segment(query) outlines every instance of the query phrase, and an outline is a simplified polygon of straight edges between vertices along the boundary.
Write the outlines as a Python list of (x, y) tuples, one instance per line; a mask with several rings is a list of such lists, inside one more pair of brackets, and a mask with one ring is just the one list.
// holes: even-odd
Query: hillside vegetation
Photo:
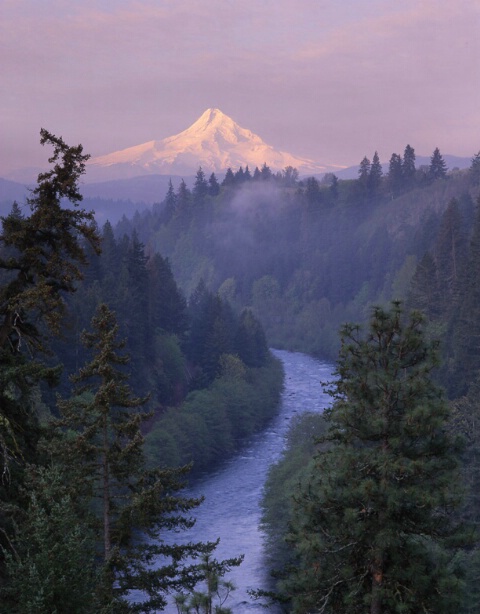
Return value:
[[(335, 404), (324, 418), (312, 416), (296, 421), (285, 456), (272, 471), (264, 504), (273, 566), (284, 567), (275, 597), (293, 612), (400, 614), (422, 611), (434, 614), (478, 611), (479, 523), (478, 402), (480, 355), (480, 153), (467, 171), (448, 170), (437, 148), (428, 166), (416, 168), (413, 147), (392, 156), (385, 176), (378, 155), (361, 160), (358, 180), (339, 181), (335, 175), (300, 180), (294, 167), (275, 174), (269, 168), (228, 170), (222, 183), (198, 170), (192, 191), (182, 182), (151, 208), (98, 229), (93, 214), (78, 207), (82, 199), (77, 186), (88, 156), (44, 130), (41, 143), (53, 146), (52, 170), (42, 174), (24, 208), (16, 203), (2, 220), (0, 310), (0, 456), (2, 479), (0, 486), (0, 611), (18, 614), (144, 612), (162, 610), (169, 592), (182, 592), (187, 610), (199, 581), (207, 579), (210, 587), (199, 599), (212, 609), (211, 581), (217, 583), (242, 558), (214, 561), (215, 542), (165, 546), (160, 532), (188, 528), (198, 501), (181, 495), (191, 462), (194, 474), (207, 471), (234, 452), (275, 414), (284, 375), (268, 346), (296, 349), (337, 361), (337, 380), (329, 387)], [(141, 591), (144, 601), (134, 604), (127, 598), (131, 590)], [(151, 562), (160, 556), (166, 564), (152, 571)], [(144, 543), (136, 539), (140, 531), (150, 539)]]
[[(478, 608), (478, 539), (472, 531), (478, 524), (478, 410), (479, 329), (480, 155), (476, 154), (468, 171), (448, 170), (438, 149), (433, 153), (429, 167), (416, 168), (414, 150), (408, 145), (402, 155), (392, 154), (388, 174), (383, 175), (378, 157), (362, 160), (357, 180), (341, 181), (329, 174), (320, 182), (313, 178), (300, 181), (293, 168), (275, 175), (265, 166), (251, 174), (248, 169), (229, 172), (220, 187), (213, 176), (207, 181), (200, 168), (193, 191), (170, 189), (165, 199), (151, 211), (121, 222), (116, 231), (135, 228), (144, 241), (167, 254), (180, 284), (188, 291), (201, 280), (239, 308), (248, 306), (264, 325), (270, 344), (336, 360), (339, 350), (347, 357), (352, 329), (343, 328), (346, 322), (367, 323), (377, 332), (385, 322), (392, 322), (392, 335), (399, 348), (408, 343), (410, 325), (425, 345), (425, 363), (419, 354), (408, 367), (418, 369), (419, 384), (410, 416), (424, 415), (415, 435), (424, 452), (413, 457), (404, 434), (390, 470), (395, 473), (406, 462), (418, 465), (418, 476), (431, 517), (425, 516), (416, 530), (428, 537), (423, 551), (415, 541), (395, 544), (392, 551), (415, 552), (423, 567), (402, 578), (402, 562), (391, 563), (384, 549), (385, 566), (378, 564), (386, 581), (374, 591), (367, 580), (357, 592), (329, 592), (339, 579), (334, 572), (344, 565), (370, 577), (373, 561), (359, 556), (374, 542), (376, 528), (401, 535), (403, 525), (387, 529), (385, 514), (372, 512), (372, 532), (355, 559), (332, 560), (325, 572), (325, 585), (319, 579), (301, 580), (297, 570), (324, 560), (312, 546), (323, 530), (318, 515), (323, 504), (339, 515), (331, 526), (325, 517), (324, 531), (345, 529), (339, 541), (324, 545), (324, 558), (329, 548), (346, 548), (351, 541), (365, 538), (354, 533), (352, 515), (343, 528), (342, 511), (364, 496), (362, 488), (373, 488), (372, 477), (361, 483), (357, 494), (347, 492), (339, 509), (330, 489), (345, 485), (345, 476), (358, 476), (359, 466), (366, 466), (375, 475), (375, 461), (349, 460), (349, 446), (370, 449), (379, 438), (373, 405), (365, 429), (372, 428), (349, 444), (337, 435), (352, 423), (332, 412), (337, 438), (332, 451), (304, 438), (309, 431), (330, 432), (320, 418), (310, 417), (295, 426), (285, 458), (273, 469), (266, 491), (265, 520), (272, 551), (272, 566), (285, 566), (278, 588), (292, 611), (355, 612), (354, 599), (365, 600), (372, 612), (475, 612)], [(435, 525), (441, 491), (448, 502), (451, 534), (441, 537)], [(422, 399), (442, 398), (435, 382), (443, 387), (450, 400), (449, 409), (439, 401), (425, 409)], [(429, 451), (429, 428), (446, 439)], [(426, 318), (406, 323), (411, 309), (420, 309)], [(393, 421), (388, 446), (396, 447), (399, 435)], [(414, 586), (415, 600), (401, 593), (400, 585)], [(434, 477), (442, 483), (430, 491), (433, 481), (429, 465), (439, 463)], [(455, 488), (460, 484), (466, 497), (461, 506)], [(459, 435), (467, 445), (461, 454), (455, 441)], [(390, 313), (378, 309), (400, 300)], [(372, 510), (384, 499), (371, 495)], [(462, 522), (471, 529), (460, 537)], [(389, 372), (394, 390), (398, 380)], [(344, 329), (344, 346), (337, 333)], [(365, 346), (365, 357), (374, 351)], [(397, 361), (393, 350), (388, 360)], [(408, 523), (408, 512), (400, 515)], [(340, 466), (346, 474), (337, 476)]]
[(427, 252), (433, 253), (444, 214), (453, 199), (456, 203), (463, 240), (467, 245), (475, 214), (475, 203), (479, 192), (477, 160), (470, 170), (448, 172), (439, 152), (431, 167), (416, 168), (414, 149), (408, 146), (403, 157), (392, 154), (389, 174), (383, 175), (378, 157), (371, 163), (365, 158), (357, 180), (339, 181), (330, 173), (320, 182), (313, 177), (300, 181), (294, 168), (275, 175), (265, 166), (252, 172), (247, 168), (228, 172), (220, 187), (214, 175), (207, 180), (200, 168), (192, 192), (182, 183), (176, 192), (172, 186), (164, 199), (147, 212), (137, 213), (132, 220), (123, 219), (115, 229), (117, 236), (135, 230), (144, 243), (168, 258), (177, 281), (188, 297), (201, 280), (210, 289), (227, 298), (237, 308), (248, 306), (263, 324), (270, 344), (335, 359), (338, 351), (338, 328), (346, 321), (365, 321), (373, 304), (387, 304), (391, 298), (407, 300), (415, 271)]
[[(187, 302), (176, 283), (167, 259), (146, 249), (134, 232), (116, 239), (108, 222), (99, 232), (93, 213), (81, 208), (78, 182), (88, 158), (81, 146), (71, 147), (43, 129), (41, 143), (53, 147), (52, 170), (42, 173), (25, 207), (13, 202), (10, 213), (2, 218), (0, 261), (0, 611), (11, 614), (152, 612), (165, 607), (167, 593), (198, 594), (202, 580), (217, 581), (242, 559), (214, 560), (215, 542), (164, 545), (164, 532), (185, 530), (193, 526), (192, 512), (202, 501), (181, 495), (190, 472), (207, 471), (234, 452), (275, 414), (283, 382), (282, 368), (269, 352), (264, 331), (250, 309), (233, 310), (228, 301), (199, 284)], [(204, 597), (210, 604), (214, 595), (207, 590)], [(138, 591), (137, 601), (131, 601), (131, 591)]]

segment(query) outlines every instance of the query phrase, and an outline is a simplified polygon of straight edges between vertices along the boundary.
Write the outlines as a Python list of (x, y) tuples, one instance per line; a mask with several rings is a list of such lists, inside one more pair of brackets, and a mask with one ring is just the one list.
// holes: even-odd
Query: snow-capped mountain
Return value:
[(155, 173), (159, 174), (194, 175), (201, 165), (204, 172), (224, 173), (229, 167), (233, 170), (248, 166), (252, 172), (257, 165), (260, 169), (265, 162), (273, 171), (283, 170), (287, 166), (296, 167), (300, 174), (319, 174), (332, 169), (316, 163), (312, 160), (296, 157), (288, 153), (276, 150), (251, 131), (241, 127), (232, 119), (216, 108), (208, 108), (190, 127), (178, 134), (161, 140), (155, 140), (109, 154), (93, 158), (88, 163), (86, 181), (123, 178)]

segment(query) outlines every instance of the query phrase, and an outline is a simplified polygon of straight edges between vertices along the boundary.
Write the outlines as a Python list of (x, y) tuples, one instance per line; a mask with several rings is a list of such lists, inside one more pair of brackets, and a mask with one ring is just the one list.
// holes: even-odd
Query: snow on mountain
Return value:
[(190, 127), (176, 135), (160, 140), (154, 140), (103, 156), (93, 158), (88, 162), (87, 181), (130, 177), (154, 173), (161, 174), (194, 175), (200, 165), (206, 174), (210, 172), (221, 173), (230, 167), (235, 171), (241, 166), (248, 166), (252, 172), (257, 165), (260, 169), (265, 162), (273, 171), (283, 170), (287, 166), (296, 167), (300, 174), (314, 174), (323, 173), (331, 169), (316, 163), (312, 160), (296, 157), (288, 153), (276, 150), (251, 131), (241, 127), (232, 119), (216, 108), (208, 108)]

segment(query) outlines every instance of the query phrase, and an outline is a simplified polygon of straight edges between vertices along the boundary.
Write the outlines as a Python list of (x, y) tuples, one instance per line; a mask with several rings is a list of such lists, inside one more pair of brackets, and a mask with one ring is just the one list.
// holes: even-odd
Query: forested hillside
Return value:
[(142, 241), (168, 258), (180, 287), (189, 295), (202, 279), (210, 289), (226, 297), (237, 307), (249, 306), (264, 325), (270, 345), (295, 349), (334, 359), (338, 350), (338, 328), (344, 321), (364, 321), (372, 304), (388, 302), (390, 298), (407, 299), (411, 280), (426, 252), (433, 249), (443, 215), (452, 199), (456, 200), (465, 237), (472, 226), (478, 189), (478, 158), (470, 171), (447, 170), (440, 152), (434, 153), (430, 167), (416, 168), (414, 148), (407, 146), (403, 155), (393, 154), (389, 164), (389, 172), (384, 176), (378, 156), (362, 160), (358, 180), (340, 181), (329, 173), (321, 182), (311, 177), (300, 182), (294, 168), (275, 175), (265, 166), (252, 172), (247, 168), (228, 172), (220, 187), (214, 175), (207, 179), (200, 168), (192, 192), (182, 183), (176, 192), (171, 188), (162, 202), (149, 211), (121, 221), (115, 231), (118, 236), (135, 229)]
[[(392, 154), (386, 175), (377, 154), (361, 161), (358, 180), (342, 181), (329, 174), (321, 181), (311, 178), (300, 181), (293, 168), (274, 175), (266, 166), (251, 173), (248, 168), (228, 172), (221, 186), (199, 169), (192, 193), (183, 185), (175, 192), (172, 188), (154, 210), (119, 223), (116, 233), (135, 228), (142, 240), (167, 254), (181, 286), (189, 292), (201, 280), (239, 308), (248, 306), (264, 325), (270, 344), (335, 359), (340, 349), (346, 361), (350, 342), (364, 347), (352, 329), (344, 329), (343, 346), (337, 331), (347, 322), (371, 323), (365, 334), (373, 339), (379, 330), (396, 341), (387, 353), (382, 341), (376, 350), (365, 345), (365, 369), (374, 372), (373, 352), (377, 350), (381, 364), (406, 360), (394, 348), (408, 347), (408, 331), (416, 329), (421, 350), (408, 362), (415, 402), (410, 408), (406, 400), (401, 415), (415, 426), (414, 433), (396, 420), (393, 404), (390, 430), (378, 435), (385, 417), (369, 416), (363, 431), (344, 442), (342, 433), (352, 425), (351, 419), (333, 411), (332, 451), (305, 443), (307, 452), (300, 452), (301, 438), (292, 434), (293, 447), (272, 474), (265, 503), (274, 566), (295, 563), (279, 585), (292, 611), (307, 612), (314, 606), (325, 612), (362, 611), (363, 597), (373, 612), (390, 611), (473, 612), (478, 611), (478, 539), (475, 535), (479, 512), (476, 490), (479, 478), (477, 424), (479, 351), (478, 248), (480, 233), (480, 153), (473, 157), (469, 170), (448, 169), (438, 148), (433, 152), (429, 166), (416, 168), (414, 149), (408, 145), (402, 154)], [(343, 522), (342, 515), (371, 491), (383, 454), (369, 464), (360, 455), (349, 457), (357, 447), (371, 449), (382, 437), (392, 456), (387, 471), (407, 481), (404, 462), (416, 467), (408, 498), (431, 511), (420, 518), (403, 509), (405, 497), (370, 493), (373, 531), (367, 535), (354, 533), (353, 516)], [(382, 530), (398, 535), (404, 530), (409, 521), (425, 542), (403, 540), (381, 548), (383, 563), (360, 555), (378, 539), (387, 539)], [(349, 551), (349, 543), (362, 544), (352, 559), (332, 557), (323, 576), (309, 577), (308, 569), (337, 549)], [(345, 395), (360, 407), (376, 398), (374, 391), (357, 400), (355, 387), (339, 381), (337, 401)], [(333, 494), (352, 474), (360, 478), (360, 466), (369, 470), (357, 493)], [(402, 576), (402, 562), (389, 562), (395, 551), (409, 552), (407, 559), (418, 557), (419, 567)], [(332, 587), (343, 585), (341, 566), (356, 572), (354, 584), (336, 593)], [(377, 377), (391, 378), (392, 394), (412, 394), (397, 387), (397, 377), (389, 367)], [(360, 581), (361, 573), (378, 579), (385, 571), (385, 579), (374, 589)], [(336, 537), (315, 549), (322, 530), (337, 532)], [(411, 309), (421, 310), (425, 317), (407, 324)], [(372, 511), (392, 500), (392, 515)], [(324, 504), (336, 517), (317, 519)], [(437, 526), (439, 507), (443, 506), (443, 534)], [(377, 309), (399, 299), (390, 312)], [(417, 596), (413, 600), (402, 590), (405, 584)], [(450, 398), (449, 409), (440, 399), (443, 393)], [(296, 432), (307, 433), (307, 424), (300, 423)], [(462, 453), (457, 445), (457, 436), (466, 443)], [(287, 535), (291, 549), (280, 546)], [(391, 331), (383, 330), (384, 323), (393, 322)], [(362, 369), (352, 356), (352, 369)], [(437, 443), (432, 444), (429, 433), (436, 433)], [(286, 515), (279, 518), (278, 509), (286, 509)], [(298, 569), (304, 569), (307, 575), (301, 579)], [(421, 483), (424, 491), (414, 490)]]
[[(447, 172), (438, 153), (431, 158), (437, 169), (436, 176), (408, 192), (372, 207), (368, 228), (382, 228), (384, 240), (378, 243), (378, 265), (384, 268), (385, 278), (376, 295), (367, 298), (352, 320), (359, 322), (362, 328), (344, 327), (331, 412), (326, 417), (312, 416), (300, 421), (292, 432), (288, 451), (271, 473), (264, 498), (265, 520), (273, 566), (281, 571), (277, 585), (290, 610), (302, 612), (313, 602), (326, 611), (351, 612), (362, 597), (373, 611), (417, 612), (419, 607), (428, 612), (477, 612), (479, 607), (478, 578), (479, 561), (478, 448), (478, 360), (478, 283), (479, 275), (478, 250), (480, 215), (480, 155), (475, 155), (468, 173)], [(397, 307), (389, 313), (373, 307), (368, 328), (364, 317), (369, 303), (381, 304), (395, 298), (403, 299), (404, 310), (418, 309), (426, 318), (418, 321), (425, 338), (440, 343), (429, 364), (422, 367), (425, 376), (441, 385), (450, 399), (449, 408), (427, 409), (429, 403), (442, 398), (439, 390), (422, 403), (423, 386), (413, 386), (412, 367), (430, 352), (409, 360), (395, 348), (406, 347), (401, 329), (383, 337)], [(415, 507), (432, 510), (430, 528), (417, 519), (408, 519)], [(323, 570), (306, 580), (297, 570), (324, 560)], [(416, 408), (412, 414), (400, 388), (408, 383)], [(454, 462), (443, 456), (458, 438), (462, 443)], [(435, 503), (433, 498), (443, 487), (452, 499)], [(414, 506), (417, 484), (423, 484), (422, 502)], [(392, 158), (389, 175), (381, 181), (385, 190), (392, 182)], [(416, 553), (402, 564), (400, 559), (413, 545)], [(362, 532), (355, 534), (354, 519), (360, 513)], [(427, 436), (421, 434), (426, 422), (436, 419)], [(436, 442), (433, 455), (426, 446), (432, 434)], [(430, 492), (434, 480), (443, 476), (444, 484)], [(337, 572), (342, 565), (353, 574), (351, 579)], [(409, 586), (416, 598), (402, 595), (403, 586)], [(415, 452), (409, 448), (409, 428), (415, 439)], [(420, 542), (428, 535), (426, 552), (420, 554)], [(407, 537), (418, 532), (424, 537), (410, 543)], [(403, 377), (393, 376), (404, 360)], [(393, 490), (389, 492), (384, 477), (391, 476)], [(457, 528), (445, 532), (448, 518)], [(370, 531), (370, 536), (359, 551), (355, 550)], [(274, 512), (281, 507), (286, 511), (281, 518)], [(412, 427), (419, 416), (423, 424)], [(362, 450), (368, 450), (368, 458), (362, 458)], [(434, 526), (441, 517), (442, 529)], [(363, 584), (359, 576), (372, 579)], [(430, 472), (438, 461), (441, 468)], [(363, 221), (357, 230), (368, 227)], [(404, 423), (394, 425), (399, 416)], [(347, 476), (355, 476), (356, 486)], [(425, 557), (421, 567), (414, 565)], [(378, 564), (377, 576), (371, 571)], [(401, 170), (405, 158), (397, 163)], [(370, 554), (361, 559), (370, 546)]]
[[(361, 161), (358, 180), (339, 181), (335, 175), (301, 180), (293, 167), (275, 174), (268, 168), (228, 170), (222, 184), (199, 169), (192, 191), (182, 182), (151, 208), (114, 224), (96, 225), (93, 214), (81, 208), (78, 182), (87, 161), (81, 146), (69, 147), (62, 140), (42, 130), (42, 143), (53, 147), (52, 170), (40, 175), (38, 185), (24, 207), (16, 203), (2, 220), (0, 316), (1, 401), (0, 446), (2, 481), (0, 485), (1, 612), (147, 612), (164, 608), (167, 591), (188, 594), (213, 569), (215, 582), (241, 559), (214, 562), (214, 543), (166, 547), (158, 531), (190, 527), (198, 500), (181, 496), (191, 461), (193, 474), (206, 471), (235, 451), (275, 413), (282, 384), (281, 368), (268, 351), (268, 345), (299, 350), (338, 361), (337, 380), (330, 388), (335, 405), (325, 419), (311, 416), (297, 423), (284, 459), (274, 469), (266, 491), (265, 516), (274, 567), (285, 565), (277, 596), (293, 611), (394, 613), (478, 611), (478, 443), (479, 333), (480, 153), (467, 171), (448, 170), (437, 148), (428, 166), (417, 168), (412, 146), (391, 157), (386, 175), (377, 154)], [(140, 590), (145, 600), (135, 605), (127, 600), (130, 590)], [(149, 563), (160, 555), (167, 563), (153, 572)], [(139, 530), (153, 539), (144, 545), (134, 538)], [(201, 598), (212, 608), (211, 592)]]
[[(10, 214), (3, 216), (0, 252), (0, 474), (0, 611), (8, 613), (71, 613), (150, 612), (165, 607), (167, 593), (181, 592), (187, 598), (206, 577), (219, 579), (242, 559), (214, 560), (215, 542), (165, 546), (161, 535), (193, 526), (192, 512), (202, 501), (181, 495), (189, 474), (209, 469), (239, 448), (248, 436), (263, 426), (276, 411), (283, 380), (281, 367), (269, 352), (264, 331), (250, 309), (235, 311), (226, 300), (199, 283), (188, 302), (177, 286), (167, 259), (143, 246), (135, 232), (116, 239), (108, 222), (99, 231), (92, 213), (80, 207), (78, 184), (88, 158), (81, 146), (71, 147), (43, 129), (41, 143), (53, 147), (52, 169), (39, 176), (38, 184), (25, 205), (13, 203)], [(202, 598), (211, 603), (214, 596), (208, 588)], [(133, 590), (139, 591), (137, 601), (128, 598)], [(141, 532), (149, 541), (137, 540)], [(150, 563), (160, 561), (153, 571)]]

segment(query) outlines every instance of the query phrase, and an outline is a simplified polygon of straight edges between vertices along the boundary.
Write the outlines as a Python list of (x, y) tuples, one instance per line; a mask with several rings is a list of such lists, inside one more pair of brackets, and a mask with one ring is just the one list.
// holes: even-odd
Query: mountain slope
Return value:
[(312, 160), (296, 157), (288, 153), (276, 150), (251, 131), (241, 127), (233, 120), (218, 109), (209, 108), (189, 128), (176, 135), (160, 140), (155, 140), (109, 154), (91, 159), (88, 164), (87, 180), (123, 178), (152, 173), (163, 174), (195, 174), (199, 166), (207, 173), (222, 173), (229, 167), (234, 170), (248, 165), (251, 170), (266, 163), (273, 171), (283, 170), (286, 166), (293, 166), (302, 174), (312, 174), (325, 172), (332, 169), (316, 163)]

